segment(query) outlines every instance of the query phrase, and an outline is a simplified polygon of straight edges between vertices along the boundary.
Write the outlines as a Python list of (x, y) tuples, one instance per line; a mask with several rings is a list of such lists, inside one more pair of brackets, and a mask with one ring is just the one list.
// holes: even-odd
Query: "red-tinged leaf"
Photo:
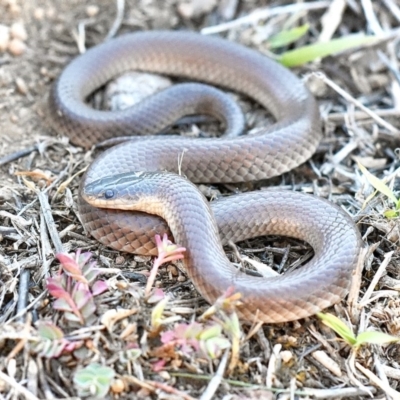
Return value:
[(147, 303), (151, 304), (156, 303), (164, 299), (165, 297), (166, 296), (164, 291), (160, 288), (155, 288), (151, 295), (147, 300)]
[(46, 287), (49, 292), (53, 297), (58, 298), (64, 298), (69, 296), (69, 294), (65, 289), (62, 284), (62, 278), (61, 280), (59, 276), (55, 278), (47, 278), (46, 283)]
[(169, 343), (175, 339), (175, 335), (174, 331), (166, 331), (162, 333), (161, 334), (161, 341), (164, 345), (165, 344)]
[(73, 258), (68, 254), (62, 253), (58, 253), (56, 256), (61, 264), (64, 271), (67, 275), (71, 277), (75, 280), (81, 282), (87, 283), (87, 281), (82, 272), (81, 268), (74, 258)]
[(77, 305), (78, 309), (82, 309), (88, 302), (93, 297), (91, 293), (87, 284), (80, 282), (79, 282), (75, 284), (73, 291), (72, 296), (76, 305)]
[(102, 293), (103, 293), (109, 289), (107, 283), (103, 281), (99, 280), (101, 281), (96, 281), (91, 288), (93, 296), (96, 296)]
[(185, 258), (183, 254), (175, 254), (164, 258), (161, 258), (161, 260), (160, 264), (162, 264), (173, 261), (174, 261)]
[(166, 362), (166, 361), (162, 359), (162, 360), (157, 361), (152, 364), (152, 370), (155, 372), (159, 372), (163, 370), (165, 366)]
[(169, 240), (167, 235), (165, 234), (164, 234), (162, 240), (159, 235), (155, 235), (156, 246), (157, 246), (159, 257), (162, 258), (186, 251), (186, 249), (182, 247), (180, 247)]
[(83, 345), (83, 341), (75, 341), (73, 342), (68, 342), (65, 347), (64, 350), (68, 352), (71, 352), (79, 348)]
[(94, 321), (96, 318), (95, 316), (96, 306), (92, 298), (91, 298), (89, 302), (81, 309), (81, 313), (83, 317), (85, 320), (86, 324), (94, 322)]
[(72, 307), (71, 305), (67, 300), (63, 298), (58, 298), (53, 304), (53, 308), (57, 310), (64, 311), (74, 312), (74, 309), (76, 309), (75, 303)]
[(87, 264), (87, 262), (91, 259), (92, 255), (93, 254), (89, 252), (81, 253), (80, 254), (80, 249), (79, 249), (76, 254), (76, 259), (79, 265), (82, 267)]
[(64, 269), (65, 269), (73, 274), (80, 274), (81, 270), (78, 264), (72, 256), (68, 254), (64, 253), (58, 253), (56, 256), (63, 268)]
[(83, 273), (88, 282), (91, 283), (101, 274), (100, 269), (96, 268), (96, 262), (92, 262), (84, 267), (83, 269)]
[[(63, 298), (64, 299), (58, 299), (54, 302), (53, 306), (55, 309), (71, 313), (73, 315), (75, 315), (76, 319), (83, 324), (84, 323), (83, 318), (78, 307), (76, 305), (72, 298), (67, 299)], [(69, 318), (67, 319), (71, 320), (73, 319)]]
[(64, 315), (65, 319), (69, 321), (78, 323), (83, 324), (85, 323), (84, 319), (80, 312), (78, 310), (78, 315), (74, 313), (70, 312), (66, 312)]

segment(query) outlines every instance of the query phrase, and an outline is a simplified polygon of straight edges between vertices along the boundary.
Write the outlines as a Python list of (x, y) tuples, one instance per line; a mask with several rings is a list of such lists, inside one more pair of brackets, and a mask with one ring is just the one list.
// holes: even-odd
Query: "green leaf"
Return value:
[(61, 339), (64, 337), (63, 331), (51, 322), (47, 321), (38, 321), (37, 325), (38, 331), (39, 336), (43, 338), (44, 339), (54, 340)]
[(285, 30), (280, 32), (275, 35), (271, 36), (267, 41), (269, 48), (273, 49), (285, 46), (290, 44), (296, 41), (300, 38), (306, 34), (309, 28), (309, 24), (305, 24), (298, 27), (289, 30)]
[(383, 215), (388, 219), (393, 219), (399, 216), (399, 212), (395, 210), (388, 210), (383, 213)]
[(322, 313), (318, 313), (317, 315), (322, 321), (326, 325), (332, 329), (349, 344), (352, 346), (354, 346), (356, 342), (356, 338), (351, 330), (345, 323), (335, 316), (331, 314), (327, 313), (326, 314)]
[(220, 325), (215, 324), (206, 328), (200, 333), (199, 338), (201, 340), (207, 340), (211, 338), (217, 337), (217, 336), (221, 335), (222, 331), (222, 329)]
[(377, 38), (373, 36), (368, 36), (357, 34), (353, 35), (350, 35), (325, 42), (320, 42), (305, 46), (283, 53), (278, 59), (281, 63), (287, 67), (293, 67), (300, 66), (308, 62), (334, 54), (353, 48), (376, 42)]
[(361, 333), (357, 336), (355, 346), (357, 347), (362, 345), (366, 343), (375, 344), (386, 344), (388, 343), (400, 341), (400, 338), (392, 336), (388, 334), (382, 332), (372, 331), (366, 331), (368, 332), (363, 332)]
[(97, 397), (104, 398), (108, 392), (112, 381), (115, 375), (114, 369), (104, 366), (97, 364), (90, 364), (85, 368), (77, 371), (73, 379), (75, 385), (78, 391), (79, 396), (93, 396)]
[(163, 299), (153, 308), (151, 316), (151, 326), (156, 329), (161, 325), (162, 321), (162, 316), (169, 299), (167, 298), (169, 297), (166, 297)]
[(357, 163), (360, 169), (371, 185), (377, 190), (388, 197), (390, 199), (397, 205), (398, 201), (398, 200), (390, 188), (381, 180), (372, 174), (358, 161), (357, 162)]

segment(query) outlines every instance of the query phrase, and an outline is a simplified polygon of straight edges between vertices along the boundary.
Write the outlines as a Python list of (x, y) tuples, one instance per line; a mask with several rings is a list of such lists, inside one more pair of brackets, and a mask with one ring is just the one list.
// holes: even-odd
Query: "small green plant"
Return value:
[[(279, 62), (287, 67), (295, 67), (303, 65), (314, 60), (338, 53), (347, 50), (361, 46), (372, 44), (377, 42), (377, 38), (372, 36), (366, 36), (362, 34), (353, 34), (323, 42), (318, 42), (307, 45), (291, 50), (286, 51), (276, 57)], [(291, 29), (283, 30), (272, 36), (268, 39), (267, 44), (270, 49), (275, 49), (289, 45), (293, 43), (302, 37), (309, 31), (309, 24), (305, 24)]]
[(282, 47), (289, 45), (293, 43), (302, 37), (308, 32), (309, 28), (309, 24), (305, 24), (288, 30), (283, 30), (272, 36), (268, 38), (268, 46), (270, 49), (274, 49)]
[(240, 303), (241, 293), (235, 293), (233, 287), (229, 287), (214, 303), (214, 304), (205, 311), (199, 319), (204, 320), (211, 318), (212, 316), (221, 312), (230, 314), (235, 312), (236, 307), (240, 306), (241, 302)]
[(82, 345), (82, 341), (71, 341), (66, 339), (62, 330), (55, 325), (51, 322), (47, 321), (38, 321), (36, 324), (38, 332), (39, 337), (38, 341), (31, 344), (31, 349), (41, 357), (50, 358), (56, 358), (60, 356), (63, 352), (71, 352)]
[(161, 333), (161, 341), (165, 347), (169, 347), (173, 346), (179, 349), (183, 354), (188, 355), (195, 352), (204, 357), (211, 359), (218, 357), (223, 349), (230, 347), (230, 342), (222, 333), (222, 327), (216, 323), (205, 326), (197, 322), (193, 322), (189, 324), (185, 323), (175, 325), (174, 329)]
[(372, 331), (368, 331), (360, 333), (356, 337), (353, 332), (345, 323), (335, 316), (331, 314), (327, 313), (318, 313), (317, 315), (322, 321), (326, 325), (332, 329), (347, 343), (356, 350), (361, 346), (368, 343), (371, 344), (385, 344), (400, 341), (400, 338), (395, 337), (382, 332)]
[[(220, 356), (221, 352), (227, 348), (232, 348), (231, 365), (233, 369), (236, 363), (239, 352), (239, 345), (242, 334), (238, 317), (235, 308), (239, 304), (240, 294), (234, 292), (233, 288), (229, 288), (223, 295), (218, 298), (212, 306), (200, 317), (201, 322), (181, 323), (175, 324), (174, 328), (161, 333), (161, 342), (164, 344), (155, 350), (153, 354), (157, 357), (167, 355), (168, 358), (177, 356), (176, 350), (186, 356), (193, 354), (210, 359), (214, 359)], [(165, 319), (161, 318), (166, 304), (166, 300), (161, 300), (157, 306), (153, 309), (152, 321), (160, 321), (158, 326), (165, 325), (172, 317)], [(164, 368), (165, 360), (158, 360), (153, 365), (153, 369), (156, 371)]]
[(102, 271), (96, 267), (96, 262), (89, 262), (91, 257), (91, 253), (82, 253), (78, 250), (76, 254), (69, 255), (61, 253), (56, 255), (60, 262), (61, 268), (59, 274), (54, 277), (47, 279), (46, 287), (51, 295), (57, 299), (52, 306), (58, 310), (64, 311), (65, 318), (69, 321), (88, 325), (94, 322), (96, 318), (95, 316), (96, 306), (94, 301), (94, 297), (109, 289), (105, 281), (95, 280)]
[(316, 59), (323, 58), (347, 50), (361, 46), (372, 44), (377, 42), (377, 38), (372, 36), (367, 36), (360, 34), (355, 34), (329, 40), (325, 42), (319, 42), (304, 46), (291, 50), (285, 52), (278, 57), (279, 62), (287, 67), (295, 67), (303, 65)]
[(79, 396), (86, 397), (104, 398), (108, 392), (110, 388), (113, 378), (114, 380), (115, 373), (113, 369), (109, 367), (104, 366), (95, 363), (89, 365), (81, 370), (77, 371), (73, 379), (76, 388)]
[(162, 264), (184, 258), (183, 252), (187, 250), (171, 242), (166, 234), (164, 234), (162, 240), (159, 235), (155, 235), (155, 239), (158, 252), (158, 256), (155, 260), (148, 279), (145, 291), (145, 295), (149, 296), (152, 288), (159, 268)]
[(386, 184), (384, 181), (378, 178), (372, 174), (358, 161), (358, 166), (370, 184), (372, 186), (377, 190), (365, 200), (363, 207), (369, 202), (372, 197), (374, 197), (377, 191), (383, 194), (389, 198), (395, 205), (395, 209), (387, 210), (384, 212), (384, 216), (389, 219), (398, 217), (400, 214), (400, 201), (393, 192)]
[(134, 361), (138, 359), (142, 354), (142, 352), (136, 343), (129, 343), (126, 350), (120, 352), (119, 354), (119, 358), (121, 362), (126, 363)]

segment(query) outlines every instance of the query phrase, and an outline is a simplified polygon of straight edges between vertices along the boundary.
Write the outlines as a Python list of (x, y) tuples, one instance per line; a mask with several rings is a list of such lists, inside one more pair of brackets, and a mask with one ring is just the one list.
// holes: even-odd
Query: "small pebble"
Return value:
[(292, 352), (288, 351), (289, 350), (285, 350), (280, 352), (280, 355), (284, 363), (288, 363), (292, 358), (293, 356)]
[(28, 88), (25, 82), (22, 78), (18, 77), (15, 82), (19, 93), (26, 95), (28, 92)]
[(116, 379), (112, 382), (111, 387), (111, 391), (115, 394), (119, 394), (125, 391), (125, 385), (123, 380), (121, 379)]
[(115, 264), (117, 265), (121, 265), (125, 262), (125, 258), (122, 256), (117, 256), (115, 260)]
[(86, 8), (86, 15), (87, 13), (88, 17), (92, 17), (96, 16), (99, 12), (99, 7), (96, 5), (88, 5)]
[(9, 28), (7, 26), (0, 24), (0, 51), (4, 52), (5, 51), (7, 50), (9, 44), (10, 36)]
[(20, 14), (21, 12), (21, 8), (20, 6), (16, 4), (12, 4), (11, 6), (10, 4), (10, 12), (14, 15), (16, 16)]
[(22, 23), (15, 22), (17, 23), (13, 23), (10, 28), (10, 33), (12, 38), (21, 39), (19, 40), (23, 41), (27, 40), (28, 36), (24, 26)]
[(51, 7), (53, 8), (49, 8), (46, 12), (46, 14), (47, 18), (53, 18), (56, 14), (56, 12), (55, 8)]
[(24, 42), (19, 39), (15, 38), (11, 40), (8, 45), (8, 51), (14, 56), (19, 56), (24, 53), (25, 49), (26, 51), (26, 46)]
[(135, 255), (134, 258), (135, 261), (138, 262), (142, 262), (142, 263), (150, 261), (151, 257), (149, 256)]
[(38, 20), (42, 20), (44, 18), (45, 14), (45, 10), (42, 8), (37, 8), (34, 10), (34, 14), (33, 14), (35, 19)]
[(173, 276), (178, 276), (179, 273), (176, 267), (172, 265), (170, 265), (167, 267), (167, 271)]
[(163, 378), (163, 379), (167, 381), (167, 380), (171, 379), (171, 375), (166, 371), (160, 371), (159, 374), (159, 376)]

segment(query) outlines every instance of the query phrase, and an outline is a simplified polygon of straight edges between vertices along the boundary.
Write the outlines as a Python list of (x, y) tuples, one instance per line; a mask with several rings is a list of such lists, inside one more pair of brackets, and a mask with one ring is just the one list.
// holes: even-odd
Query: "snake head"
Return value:
[(144, 194), (139, 190), (135, 189), (135, 185), (136, 185), (143, 181), (145, 172), (128, 172), (125, 173), (104, 177), (89, 183), (84, 186), (82, 192), (83, 199), (92, 206), (102, 208), (125, 209), (132, 209), (134, 204), (140, 201)]

